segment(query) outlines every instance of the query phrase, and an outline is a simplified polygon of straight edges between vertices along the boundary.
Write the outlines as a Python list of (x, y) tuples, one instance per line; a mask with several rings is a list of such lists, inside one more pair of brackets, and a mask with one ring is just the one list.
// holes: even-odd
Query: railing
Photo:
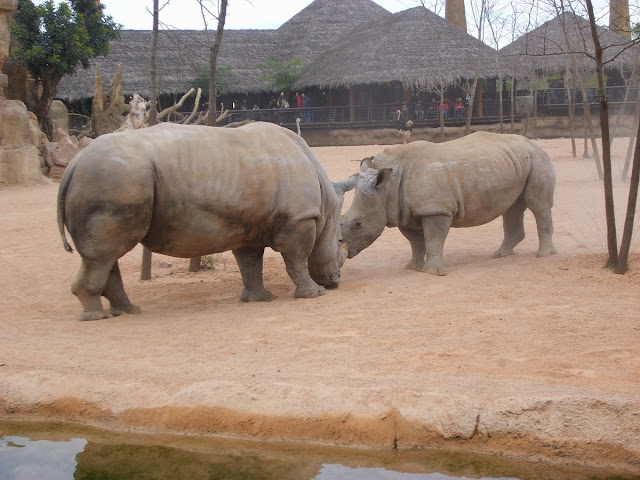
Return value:
[[(272, 122), (291, 127), (295, 126), (296, 119), (300, 118), (301, 124), (313, 127), (344, 127), (375, 126), (396, 128), (408, 120), (412, 120), (415, 126), (430, 126), (435, 127), (439, 125), (439, 110), (431, 108), (431, 104), (425, 104), (421, 110), (414, 102), (398, 106), (394, 104), (379, 104), (347, 106), (335, 106), (303, 108), (242, 110), (231, 110), (223, 123), (228, 123), (248, 119)], [(538, 116), (567, 116), (569, 95), (566, 88), (541, 90), (536, 93), (536, 112)], [(614, 114), (624, 107), (627, 114), (633, 114), (640, 89), (634, 85), (629, 91), (626, 104), (623, 104), (626, 87), (607, 87), (607, 95), (610, 112)], [(499, 122), (500, 104), (497, 99), (485, 99), (481, 102), (474, 101), (472, 124)], [(514, 103), (515, 120), (519, 121), (521, 117), (533, 114), (533, 96), (528, 92), (519, 91)], [(465, 113), (461, 116), (456, 116), (451, 102), (450, 109), (445, 117), (445, 125), (459, 125), (465, 122)], [(597, 89), (587, 89), (587, 100), (593, 114), (598, 112), (599, 97)], [(583, 96), (581, 90), (571, 89), (571, 95), (574, 100), (576, 114), (581, 115), (584, 109)], [(504, 121), (509, 122), (511, 118), (511, 99), (505, 92), (502, 107)], [(482, 106), (482, 112), (479, 113), (479, 102)]]

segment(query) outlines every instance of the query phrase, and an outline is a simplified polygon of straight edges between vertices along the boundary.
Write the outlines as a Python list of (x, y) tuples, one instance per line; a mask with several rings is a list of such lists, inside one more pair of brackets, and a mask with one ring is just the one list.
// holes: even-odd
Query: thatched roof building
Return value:
[(437, 84), (452, 84), (458, 79), (473, 79), (477, 68), (480, 77), (491, 77), (496, 75), (496, 51), (448, 22), (424, 7), (415, 7), (357, 28), (346, 35), (324, 54), (314, 60), (307, 71), (303, 73), (294, 86), (298, 88), (311, 86), (334, 87), (381, 83), (399, 80), (408, 86), (427, 87)]
[[(229, 93), (245, 93), (268, 91), (269, 85), (263, 65), (270, 56), (282, 61), (301, 58), (310, 63), (345, 34), (361, 25), (389, 17), (391, 13), (370, 0), (316, 0), (276, 30), (225, 30), (217, 65), (229, 67), (233, 74), (233, 83), (229, 89)], [(118, 64), (123, 68), (123, 93), (128, 94), (137, 93), (147, 97), (150, 92), (150, 63), (151, 31), (123, 30), (119, 40), (112, 42), (109, 55), (94, 59), (91, 68), (63, 78), (58, 87), (58, 96), (72, 100), (94, 96), (95, 66), (99, 67), (101, 74), (106, 78), (111, 78)], [(164, 30), (159, 32), (158, 49), (159, 91), (166, 94), (184, 93), (191, 88), (198, 73), (194, 64), (208, 65), (209, 47), (216, 32), (196, 31)]]
[[(588, 56), (594, 57), (594, 49), (589, 20), (569, 12), (565, 12), (522, 36), (499, 51), (503, 72), (522, 77), (533, 75), (537, 72), (558, 73), (565, 72), (571, 65), (573, 55), (575, 61), (582, 67), (592, 71), (595, 64)], [(630, 66), (637, 62), (637, 47), (630, 48), (630, 41), (624, 37), (603, 27), (597, 27), (599, 39), (604, 48), (604, 60), (610, 68), (619, 68), (623, 66)]]

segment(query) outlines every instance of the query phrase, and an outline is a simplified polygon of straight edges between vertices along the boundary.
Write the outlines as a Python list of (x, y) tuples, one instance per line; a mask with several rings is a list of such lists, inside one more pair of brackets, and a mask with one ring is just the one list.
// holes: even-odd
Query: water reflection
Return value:
[(306, 480), (452, 480), (456, 479), (547, 480), (625, 480), (639, 477), (616, 475), (609, 472), (552, 466), (485, 456), (437, 451), (371, 451), (299, 445), (287, 443), (262, 443), (214, 438), (119, 434), (69, 425), (0, 423), (0, 480), (52, 480), (170, 479), (209, 480), (215, 479)]
[[(337, 464), (335, 465), (323, 465), (321, 471), (313, 480), (333, 480), (337, 479), (344, 480), (472, 480), (468, 477), (454, 477), (439, 473), (405, 473), (392, 471), (382, 468), (351, 468)], [(514, 478), (501, 477), (497, 480), (519, 480)], [(495, 480), (487, 477), (483, 477), (479, 480)]]
[(33, 441), (26, 437), (14, 436), (0, 437), (0, 478), (7, 480), (31, 480), (36, 479), (59, 480), (66, 480), (73, 479), (77, 464), (76, 455), (84, 450), (87, 440), (78, 438), (60, 442), (45, 440)]

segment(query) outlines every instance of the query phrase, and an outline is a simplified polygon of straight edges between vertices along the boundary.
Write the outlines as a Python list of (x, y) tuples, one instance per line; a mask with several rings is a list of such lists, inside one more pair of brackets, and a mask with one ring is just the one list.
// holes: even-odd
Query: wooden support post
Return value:
[(194, 257), (190, 259), (190, 262), (188, 271), (191, 272), (197, 272), (200, 270), (201, 258), (202, 257)]
[(480, 79), (477, 84), (476, 92), (475, 97), (476, 107), (475, 118), (483, 118), (483, 80)]
[(151, 280), (151, 270), (152, 252), (148, 248), (143, 246), (142, 266), (141, 269), (141, 280)]
[(355, 122), (356, 118), (356, 108), (355, 86), (350, 86), (349, 89), (349, 118), (350, 122)]

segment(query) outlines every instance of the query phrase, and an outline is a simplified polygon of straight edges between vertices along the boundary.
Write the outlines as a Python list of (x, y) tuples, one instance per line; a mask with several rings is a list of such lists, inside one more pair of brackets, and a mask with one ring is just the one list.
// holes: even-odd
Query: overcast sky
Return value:
[[(229, 3), (225, 28), (234, 29), (244, 29), (248, 28), (263, 29), (275, 29), (310, 4), (313, 0), (229, 0)], [(150, 30), (152, 26), (152, 0), (100, 0), (105, 7), (105, 13), (112, 16), (114, 20), (122, 25), (124, 29), (135, 29)], [(171, 27), (181, 29), (204, 29), (203, 20), (197, 0), (171, 0), (160, 12), (160, 21)], [(378, 4), (393, 13), (419, 5), (418, 0), (373, 0)], [(165, 4), (167, 0), (160, 0), (160, 6)], [(211, 23), (209, 28), (216, 28)]]

